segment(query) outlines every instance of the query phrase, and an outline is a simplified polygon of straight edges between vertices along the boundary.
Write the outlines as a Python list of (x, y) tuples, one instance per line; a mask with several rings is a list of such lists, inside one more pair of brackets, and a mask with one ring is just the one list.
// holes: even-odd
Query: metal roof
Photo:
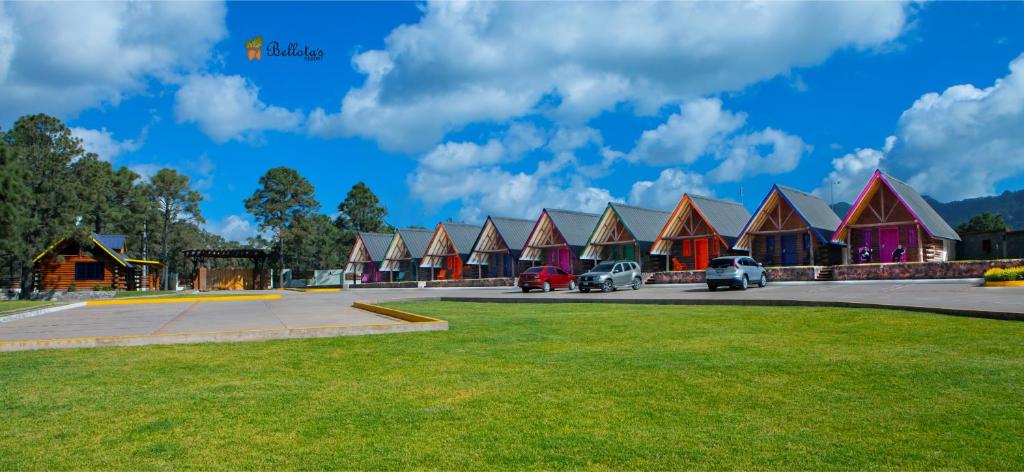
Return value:
[(372, 261), (377, 262), (382, 261), (386, 254), (389, 246), (394, 236), (393, 234), (387, 233), (359, 232), (359, 235), (363, 242)]
[(775, 186), (783, 197), (796, 211), (821, 240), (830, 242), (833, 234), (841, 223), (840, 219), (824, 200), (814, 195), (781, 185)]
[(671, 214), (671, 212), (632, 206), (619, 203), (609, 203), (609, 205), (615, 212), (623, 224), (630, 232), (638, 243), (650, 245), (657, 239), (658, 235)]
[(694, 195), (689, 195), (692, 203), (719, 235), (726, 239), (728, 243), (732, 245), (751, 216), (745, 207), (739, 203), (720, 200)]
[(469, 255), (478, 236), (482, 229), (482, 226), (471, 225), (458, 223), (443, 222), (442, 224), (455, 249), (464, 260), (468, 260), (467, 256)]
[(413, 259), (420, 259), (426, 251), (434, 232), (426, 229), (412, 228), (397, 230), (400, 236), (410, 254)]
[(114, 257), (123, 265), (127, 267), (134, 267), (127, 259), (127, 256), (120, 253), (119, 251), (125, 247), (125, 243), (126, 237), (123, 235), (103, 234), (93, 233), (91, 235), (94, 241), (105, 249), (108, 253)]
[(908, 184), (884, 172), (878, 171), (880, 175), (898, 197), (918, 219), (922, 226), (934, 237), (959, 241), (959, 235), (934, 209), (915, 189)]
[(545, 209), (551, 220), (568, 245), (577, 248), (585, 246), (598, 222), (601, 215), (567, 210), (551, 209)]
[(536, 222), (535, 220), (529, 220), (499, 217), (489, 217), (498, 233), (504, 241), (513, 255), (517, 256), (518, 254), (525, 245)]

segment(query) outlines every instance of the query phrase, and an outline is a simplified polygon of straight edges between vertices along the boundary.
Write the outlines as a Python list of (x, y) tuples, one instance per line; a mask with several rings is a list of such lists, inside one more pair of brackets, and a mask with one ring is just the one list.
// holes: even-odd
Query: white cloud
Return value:
[(124, 97), (144, 92), (149, 79), (175, 83), (180, 75), (202, 66), (209, 57), (213, 45), (226, 35), (224, 4), (211, 2), (79, 2), (57, 3), (35, 2), (8, 2), (0, 6), (0, 123), (9, 122), (23, 114), (43, 112), (63, 117), (71, 116), (83, 109), (103, 104), (117, 105)]
[(722, 109), (722, 101), (713, 98), (688, 101), (680, 107), (680, 112), (670, 115), (666, 122), (653, 129), (644, 131), (635, 147), (626, 157), (630, 161), (653, 165), (690, 164), (706, 153), (711, 147), (719, 145), (731, 134), (742, 127), (747, 119), (744, 113), (733, 113)]
[(731, 182), (759, 174), (780, 174), (792, 171), (797, 167), (803, 155), (809, 152), (813, 149), (800, 138), (772, 128), (767, 128), (761, 131), (740, 136), (730, 141), (728, 149), (718, 156), (723, 162), (709, 173), (709, 177), (718, 182)]
[(833, 169), (814, 193), (830, 201), (852, 203), (875, 170), (881, 168), (886, 153), (891, 150), (896, 139), (890, 136), (882, 150), (867, 148), (858, 149), (841, 157), (832, 160)]
[(895, 135), (887, 140), (884, 149), (862, 149), (833, 160), (833, 170), (818, 190), (819, 195), (827, 195), (828, 181), (841, 181), (835, 188), (837, 201), (854, 199), (875, 168), (880, 168), (906, 180), (920, 192), (945, 201), (992, 195), (1000, 181), (1024, 175), (1024, 53), (1009, 64), (1010, 73), (987, 88), (980, 89), (970, 84), (951, 86), (941, 93), (928, 93), (920, 97), (900, 117)]
[(70, 130), (73, 136), (82, 140), (82, 147), (88, 152), (95, 153), (101, 159), (107, 161), (112, 161), (121, 154), (125, 152), (133, 152), (141, 148), (145, 141), (147, 130), (145, 127), (137, 140), (130, 139), (118, 140), (114, 138), (112, 133), (105, 128), (97, 129), (90, 129), (78, 127), (72, 127)]
[(994, 194), (999, 181), (1024, 174), (1024, 53), (1009, 64), (1010, 73), (987, 88), (981, 89), (969, 84), (953, 86), (940, 93), (928, 93), (919, 98), (900, 118), (896, 134), (898, 140), (888, 156), (889, 165), (901, 175), (911, 176), (908, 182), (921, 192), (943, 200), (960, 199)]
[(823, 61), (838, 49), (882, 47), (899, 36), (907, 23), (908, 9), (904, 3), (860, 2), (693, 3), (689, 2), (555, 3), (490, 2), (486, 3), (437, 2), (428, 4), (419, 23), (397, 27), (385, 40), (386, 48), (358, 54), (352, 61), (356, 70), (367, 77), (363, 85), (347, 92), (337, 113), (318, 109), (310, 115), (310, 132), (322, 136), (361, 136), (371, 138), (387, 149), (410, 151), (426, 150), (448, 133), (475, 122), (501, 122), (539, 112), (562, 124), (579, 125), (622, 102), (633, 103), (641, 113), (653, 113), (663, 105), (735, 89)]
[(629, 202), (634, 205), (670, 210), (676, 205), (683, 194), (687, 193), (710, 197), (714, 195), (711, 189), (705, 184), (703, 176), (699, 174), (685, 172), (679, 169), (668, 168), (663, 170), (655, 181), (638, 181), (633, 184), (630, 193)]
[(256, 236), (257, 232), (256, 227), (245, 215), (228, 215), (220, 220), (213, 222), (208, 222), (203, 225), (204, 229), (212, 233), (219, 235), (229, 241), (246, 242), (248, 238)]
[(599, 211), (610, 201), (618, 201), (607, 190), (590, 186), (580, 176), (570, 178), (567, 184), (555, 174), (575, 162), (565, 143), (555, 143), (555, 147), (563, 150), (550, 160), (538, 162), (535, 173), (505, 171), (499, 165), (515, 158), (512, 153), (541, 146), (544, 142), (540, 139), (522, 140), (521, 131), (508, 130), (503, 140), (493, 139), (482, 145), (470, 142), (447, 142), (437, 146), (420, 159), (420, 165), (408, 178), (408, 184), (412, 195), (435, 207), (454, 201), (461, 202), (460, 218), (466, 221), (480, 222), (489, 214), (516, 217), (534, 218), (544, 206), (588, 211)]
[(186, 78), (182, 86), (175, 95), (175, 109), (178, 122), (196, 122), (201, 130), (215, 141), (220, 143), (232, 140), (249, 140), (258, 139), (261, 132), (266, 130), (289, 131), (297, 129), (301, 125), (303, 118), (302, 113), (275, 106), (269, 106), (258, 98), (259, 87), (241, 76), (195, 74)]

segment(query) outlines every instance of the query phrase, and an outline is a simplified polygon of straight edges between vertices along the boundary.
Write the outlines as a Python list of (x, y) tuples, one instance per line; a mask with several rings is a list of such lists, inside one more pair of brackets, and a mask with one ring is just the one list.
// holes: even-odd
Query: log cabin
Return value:
[(106, 288), (116, 290), (147, 290), (159, 288), (159, 262), (129, 257), (127, 251), (125, 235), (116, 235), (92, 233), (85, 241), (80, 242), (72, 238), (66, 238), (56, 242), (34, 258), (37, 282), (36, 287), (40, 290), (88, 290), (99, 288)]
[(420, 268), (429, 269), (429, 280), (459, 280), (465, 278), (479, 278), (479, 267), (467, 264), (471, 250), (483, 227), (479, 226), (448, 222), (438, 224), (420, 261)]
[[(956, 244), (960, 239), (958, 234), (927, 202), (913, 187), (883, 172), (876, 170), (833, 235), (832, 240), (845, 243), (846, 249), (843, 254), (844, 263), (878, 263), (947, 261), (954, 259)], [(895, 251), (902, 248), (902, 256)]]
[(593, 264), (585, 264), (579, 255), (596, 225), (600, 215), (559, 209), (543, 209), (520, 253), (520, 270), (524, 270), (527, 266), (543, 264), (555, 266), (569, 273), (580, 274), (586, 271)]
[(665, 225), (671, 213), (664, 211), (638, 207), (617, 203), (609, 203), (596, 225), (581, 254), (581, 259), (590, 260), (597, 262), (607, 260), (633, 260), (639, 262), (642, 272), (651, 272), (665, 267), (665, 255), (651, 255), (651, 249), (661, 230)]
[(841, 262), (842, 244), (832, 240), (832, 236), (840, 223), (840, 219), (822, 199), (814, 195), (780, 185), (774, 185), (740, 233), (733, 249), (740, 251), (749, 251), (751, 257), (766, 266), (830, 266)]
[(345, 277), (354, 280), (358, 279), (363, 283), (384, 281), (384, 277), (380, 268), (394, 235), (389, 233), (357, 232), (355, 241), (344, 270)]
[(723, 255), (747, 255), (746, 251), (732, 250), (740, 233), (750, 217), (750, 213), (741, 204), (694, 195), (684, 194), (663, 227), (651, 248), (651, 254), (666, 257), (665, 271), (705, 270), (711, 258)]
[(426, 252), (432, 238), (433, 232), (429, 230), (416, 228), (407, 228), (396, 231), (385, 254), (380, 270), (388, 273), (388, 282), (399, 282), (416, 281), (421, 278), (419, 270), (425, 270), (429, 277), (429, 269), (420, 269), (421, 256)]
[(488, 216), (486, 221), (473, 247), (468, 263), (474, 265), (480, 266), (480, 277), (515, 277), (518, 273), (519, 256), (536, 221), (519, 219)]

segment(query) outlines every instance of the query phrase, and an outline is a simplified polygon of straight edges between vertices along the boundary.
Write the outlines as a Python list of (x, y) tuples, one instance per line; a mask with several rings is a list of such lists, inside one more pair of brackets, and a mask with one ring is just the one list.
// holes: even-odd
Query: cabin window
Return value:
[(683, 240), (682, 243), (682, 254), (684, 257), (688, 257), (692, 256), (692, 241), (690, 240)]
[(917, 240), (917, 232), (916, 228), (912, 227), (907, 227), (907, 242), (906, 247), (916, 247), (918, 243)]
[(982, 240), (982, 251), (986, 254), (991, 254), (992, 250), (992, 240), (988, 239), (984, 239), (986, 240)]
[(102, 263), (98, 262), (79, 262), (75, 264), (75, 280), (104, 280), (104, 267)]
[(719, 244), (713, 238), (710, 240), (711, 248), (711, 252), (713, 257), (718, 257), (720, 254)]

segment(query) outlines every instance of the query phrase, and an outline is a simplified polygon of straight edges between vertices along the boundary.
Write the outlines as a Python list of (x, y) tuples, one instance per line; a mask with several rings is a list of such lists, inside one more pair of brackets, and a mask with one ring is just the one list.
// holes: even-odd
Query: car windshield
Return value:
[(593, 272), (611, 272), (615, 264), (611, 263), (603, 263), (603, 264), (596, 265), (592, 271)]
[(709, 266), (712, 268), (727, 268), (733, 266), (733, 259), (727, 258), (716, 258), (711, 261)]
[(532, 267), (524, 271), (524, 273), (538, 273), (542, 271), (543, 269), (543, 267)]

